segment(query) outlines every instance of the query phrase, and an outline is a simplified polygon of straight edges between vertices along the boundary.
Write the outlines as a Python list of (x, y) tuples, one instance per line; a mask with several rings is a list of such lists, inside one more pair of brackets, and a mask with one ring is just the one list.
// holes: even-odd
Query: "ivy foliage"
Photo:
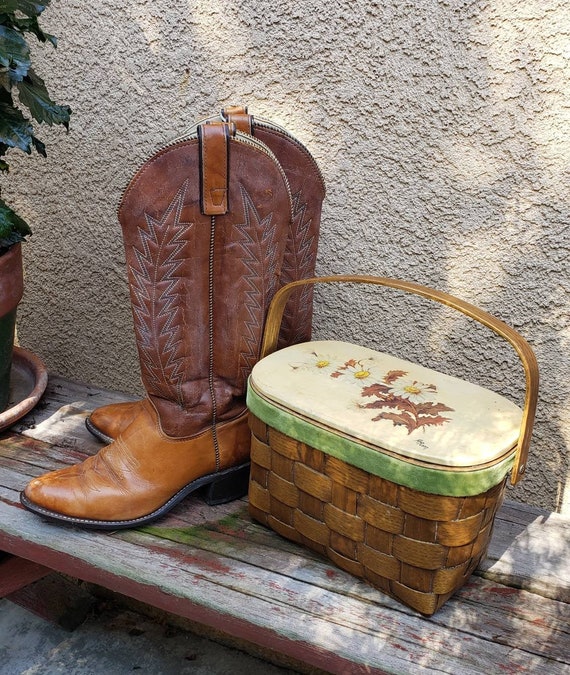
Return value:
[[(39, 17), (51, 1), (35, 2), (31, 0), (0, 0), (0, 172), (9, 172), (9, 166), (5, 158), (6, 152), (14, 147), (30, 155), (34, 150), (46, 157), (46, 147), (35, 135), (34, 123), (63, 126), (68, 130), (71, 112), (69, 106), (56, 104), (50, 97), (45, 83), (32, 67), (30, 47), (27, 39), (31, 34), (42, 43), (49, 43), (54, 47), (58, 46), (56, 37), (44, 32), (39, 24)], [(0, 197), (0, 252), (18, 241), (22, 241), (30, 232), (29, 226)]]

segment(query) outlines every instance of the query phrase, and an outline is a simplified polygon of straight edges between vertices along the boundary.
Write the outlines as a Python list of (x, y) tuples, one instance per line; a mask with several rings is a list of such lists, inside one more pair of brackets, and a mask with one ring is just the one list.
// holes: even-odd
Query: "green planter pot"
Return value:
[(16, 244), (0, 257), (0, 412), (4, 410), (8, 405), (10, 390), (10, 377), (16, 318), (16, 309), (22, 297), (23, 291), (23, 273), (22, 268), (21, 245)]

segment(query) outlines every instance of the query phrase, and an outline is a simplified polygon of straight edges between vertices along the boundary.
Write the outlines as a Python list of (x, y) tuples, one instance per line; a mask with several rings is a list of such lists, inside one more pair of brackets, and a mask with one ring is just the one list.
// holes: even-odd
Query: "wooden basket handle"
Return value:
[(511, 344), (517, 353), (523, 365), (526, 379), (525, 402), (515, 458), (511, 474), (511, 484), (516, 484), (524, 475), (526, 467), (538, 396), (539, 377), (537, 361), (532, 348), (520, 334), (502, 321), (473, 305), (451, 295), (415, 283), (388, 278), (363, 275), (339, 275), (304, 279), (289, 283), (277, 291), (268, 310), (261, 351), (261, 359), (276, 350), (281, 322), (286, 303), (290, 295), (296, 288), (309, 284), (338, 282), (363, 283), (379, 285), (397, 289), (418, 295), (433, 300), (457, 310), (487, 327)]

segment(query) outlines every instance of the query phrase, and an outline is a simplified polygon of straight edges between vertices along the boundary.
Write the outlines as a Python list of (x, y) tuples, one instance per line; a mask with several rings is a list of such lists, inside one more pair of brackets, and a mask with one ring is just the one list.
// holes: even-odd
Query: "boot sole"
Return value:
[(90, 417), (85, 418), (85, 425), (88, 431), (98, 439), (102, 441), (107, 444), (111, 444), (114, 439), (108, 436), (103, 433), (91, 422)]
[(69, 516), (46, 509), (29, 500), (23, 492), (20, 493), (20, 501), (24, 507), (42, 517), (60, 524), (75, 525), (86, 529), (115, 530), (137, 527), (147, 524), (163, 516), (186, 497), (193, 493), (200, 491), (199, 495), (207, 504), (212, 506), (230, 502), (247, 494), (249, 482), (250, 461), (238, 466), (198, 478), (185, 486), (159, 508), (148, 514), (134, 519), (113, 521), (81, 518)]

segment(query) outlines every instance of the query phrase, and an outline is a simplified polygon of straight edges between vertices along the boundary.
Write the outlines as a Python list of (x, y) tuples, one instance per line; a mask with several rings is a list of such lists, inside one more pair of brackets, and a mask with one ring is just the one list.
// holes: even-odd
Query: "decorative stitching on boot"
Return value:
[[(315, 234), (312, 230), (312, 218), (305, 220), (307, 201), (301, 202), (302, 196), (300, 191), (292, 196), (293, 210), (290, 233), (287, 242), (281, 276), (281, 285), (301, 279), (310, 277), (314, 275), (316, 258), (313, 249), (315, 245)], [(312, 311), (312, 303), (313, 287), (306, 286), (293, 293), (285, 308), (281, 333), (284, 346), (309, 340)]]
[(277, 243), (274, 236), (273, 211), (262, 218), (255, 206), (254, 202), (243, 185), (240, 185), (244, 216), (244, 222), (234, 226), (242, 236), (238, 243), (244, 253), (241, 259), (246, 271), (243, 276), (243, 282), (246, 286), (245, 299), (245, 306), (250, 319), (245, 321), (239, 353), (239, 387), (244, 386), (253, 366), (258, 361), (261, 342), (261, 334), (266, 310), (276, 290), (279, 270), (276, 252)]
[(185, 250), (188, 243), (188, 232), (195, 224), (181, 222), (180, 217), (188, 184), (185, 180), (168, 206), (160, 221), (145, 213), (146, 228), (137, 227), (141, 246), (132, 248), (138, 266), (129, 266), (132, 280), (133, 308), (141, 366), (148, 393), (176, 401), (183, 406), (181, 387), (184, 380), (184, 343), (182, 331), (183, 317), (183, 303), (179, 301), (183, 290), (181, 286), (182, 277), (176, 274), (187, 256)]

